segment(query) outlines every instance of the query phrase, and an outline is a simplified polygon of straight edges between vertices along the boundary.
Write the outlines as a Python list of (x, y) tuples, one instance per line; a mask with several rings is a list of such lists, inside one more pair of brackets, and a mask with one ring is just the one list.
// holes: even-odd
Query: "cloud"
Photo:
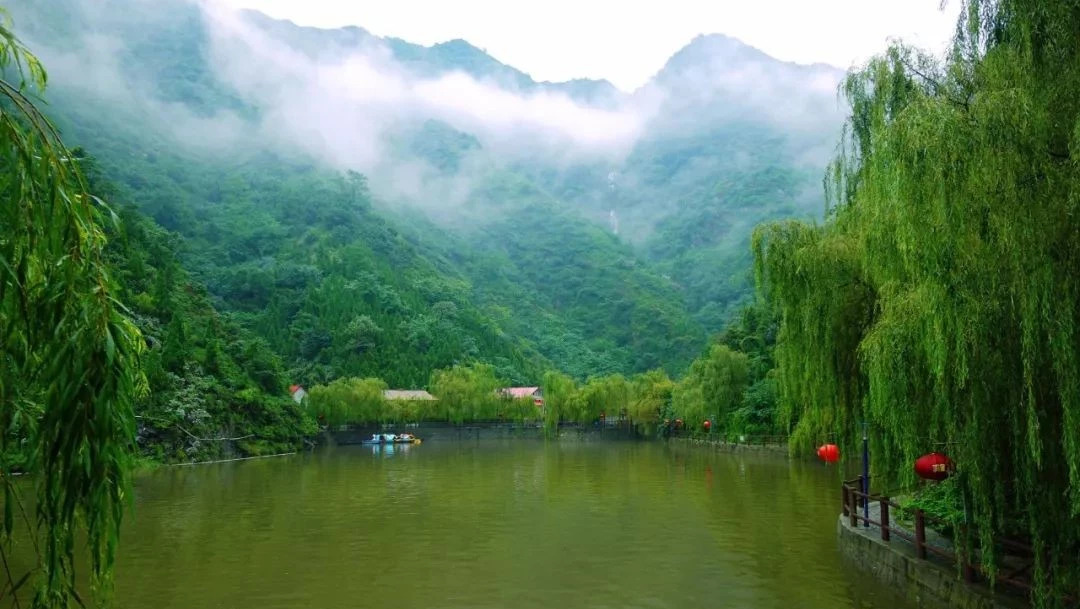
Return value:
[[(264, 149), (312, 157), (334, 168), (365, 172), (378, 197), (389, 204), (411, 203), (448, 218), (471, 197), (476, 185), (499, 166), (528, 165), (538, 171), (585, 170), (574, 175), (595, 177), (597, 194), (579, 193), (581, 205), (604, 207), (607, 172), (618, 168), (643, 140), (675, 139), (706, 133), (718, 124), (767, 123), (788, 140), (789, 156), (799, 164), (824, 166), (842, 117), (834, 90), (841, 73), (826, 66), (798, 66), (777, 61), (728, 37), (703, 36), (678, 53), (652, 82), (631, 95), (616, 93), (597, 105), (576, 99), (554, 86), (522, 87), (457, 71), (443, 72), (398, 59), (385, 42), (358, 29), (317, 32), (239, 12), (219, 0), (100, 0), (106, 7), (85, 0), (73, 2), (83, 13), (73, 17), (75, 36), (42, 36), (35, 42), (57, 82), (103, 100), (121, 121), (158, 128), (186, 146), (236, 155)], [(210, 84), (238, 103), (196, 103), (208, 82), (170, 82), (171, 75), (151, 72), (140, 58), (130, 56), (134, 38), (143, 37), (169, 62), (210, 69)], [(479, 141), (479, 147), (462, 147), (451, 170), (416, 150), (409, 140), (428, 119), (438, 121)], [(699, 189), (714, 173), (718, 158), (691, 159), (665, 188), (663, 199), (650, 202), (656, 211), (673, 201), (672, 191)], [(735, 142), (720, 154), (737, 156), (743, 143)], [(644, 177), (621, 176), (620, 186), (631, 186)], [(177, 84), (190, 87), (168, 95), (162, 90)], [(182, 47), (191, 40), (199, 41), (195, 47)]]
[(393, 132), (412, 122), (434, 118), (475, 136), (498, 154), (512, 154), (530, 146), (573, 148), (582, 154), (610, 156), (628, 150), (639, 136), (646, 118), (640, 108), (601, 109), (578, 103), (565, 94), (540, 90), (528, 92), (511, 91), (459, 71), (421, 78), (400, 64), (383, 44), (374, 43), (361, 44), (336, 55), (306, 53), (254, 25), (241, 14), (212, 1), (202, 3), (210, 36), (211, 62), (220, 72), (222, 79), (264, 111), (261, 127), (271, 136), (280, 136), (335, 164), (369, 170), (379, 165)]
[(719, 35), (700, 36), (676, 54), (668, 64), (645, 88), (662, 91), (668, 101), (656, 119), (655, 129), (676, 133), (700, 129), (702, 124), (746, 122), (769, 125), (780, 130), (799, 147), (805, 145), (799, 139), (808, 138), (814, 147), (824, 140), (834, 141), (846, 109), (837, 100), (837, 87), (844, 74), (841, 70), (823, 64), (803, 65), (779, 61), (730, 37)]
[(200, 115), (184, 103), (164, 101), (143, 83), (138, 82), (122, 67), (120, 59), (124, 44), (115, 37), (91, 31), (85, 33), (75, 48), (57, 48), (32, 39), (27, 40), (48, 68), (52, 89), (59, 81), (66, 90), (76, 93), (82, 101), (93, 100), (110, 110), (110, 122), (132, 124), (153, 124), (162, 126), (172, 138), (196, 152), (211, 152), (233, 147), (241, 140), (246, 128), (245, 122), (233, 112), (220, 112), (209, 115)]

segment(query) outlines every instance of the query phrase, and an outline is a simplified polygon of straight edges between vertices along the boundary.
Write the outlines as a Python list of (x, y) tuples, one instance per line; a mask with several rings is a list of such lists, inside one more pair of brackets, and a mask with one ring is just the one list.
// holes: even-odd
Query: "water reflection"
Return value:
[(651, 607), (815, 608), (908, 607), (861, 577), (850, 575), (835, 548), (837, 470), (778, 458), (722, 454), (697, 448), (644, 443), (594, 443), (566, 444), (520, 441), (368, 446), (338, 449), (305, 456), (156, 471), (137, 480), (136, 517), (124, 531), (117, 577), (117, 605), (123, 608), (222, 607), (249, 608), (394, 606), (398, 608), (465, 607)]
[(414, 445), (410, 443), (382, 443), (380, 444), (373, 444), (365, 445), (370, 450), (373, 455), (384, 457), (391, 457), (396, 454), (401, 455), (406, 454), (412, 449)]

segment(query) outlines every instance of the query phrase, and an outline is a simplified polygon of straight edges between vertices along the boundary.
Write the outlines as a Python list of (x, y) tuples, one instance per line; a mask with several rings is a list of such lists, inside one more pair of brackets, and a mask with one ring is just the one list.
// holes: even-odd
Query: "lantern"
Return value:
[(708, 419), (703, 422), (703, 428), (707, 431), (709, 431), (711, 427), (711, 423)]
[(824, 444), (817, 449), (817, 454), (820, 459), (827, 463), (833, 463), (839, 461), (840, 454), (838, 446), (834, 444)]
[(946, 455), (936, 452), (932, 452), (918, 458), (914, 463), (914, 470), (921, 478), (939, 481), (946, 479), (954, 468), (953, 462)]

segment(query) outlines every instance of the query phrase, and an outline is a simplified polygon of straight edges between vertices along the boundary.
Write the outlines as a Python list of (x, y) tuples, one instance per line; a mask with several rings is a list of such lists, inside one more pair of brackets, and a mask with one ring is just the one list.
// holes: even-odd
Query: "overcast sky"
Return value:
[(938, 52), (944, 50), (955, 28), (959, 0), (951, 0), (943, 12), (938, 0), (550, 0), (525, 2), (506, 0), (210, 0), (260, 10), (272, 16), (318, 27), (360, 26), (380, 36), (392, 36), (427, 45), (462, 37), (502, 61), (526, 72), (538, 80), (566, 80), (574, 78), (605, 78), (628, 92), (641, 85), (660, 68), (669, 57), (699, 33), (722, 33), (735, 37), (781, 59), (803, 63), (825, 62), (845, 69), (863, 61), (884, 48), (889, 38), (900, 38)]

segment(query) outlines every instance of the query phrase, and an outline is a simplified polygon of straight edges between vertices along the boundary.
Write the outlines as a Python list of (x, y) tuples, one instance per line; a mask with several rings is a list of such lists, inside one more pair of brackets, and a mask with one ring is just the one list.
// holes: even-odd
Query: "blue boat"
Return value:
[(362, 442), (364, 445), (383, 444), (418, 444), (422, 441), (409, 433), (402, 434), (377, 434), (372, 434), (371, 438)]

